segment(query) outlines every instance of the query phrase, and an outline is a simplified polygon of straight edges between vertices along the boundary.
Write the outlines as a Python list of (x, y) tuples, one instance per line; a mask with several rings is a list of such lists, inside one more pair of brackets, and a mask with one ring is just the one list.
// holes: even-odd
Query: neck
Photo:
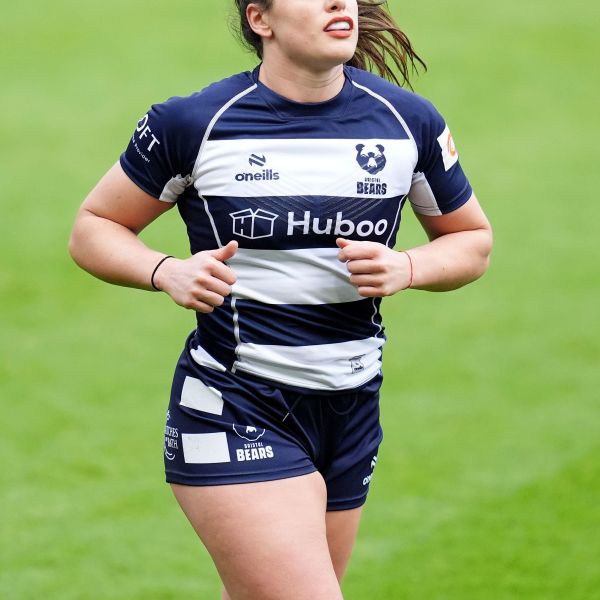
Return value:
[(344, 85), (345, 79), (342, 64), (324, 71), (315, 71), (305, 68), (300, 68), (296, 65), (292, 66), (274, 59), (264, 60), (260, 68), (259, 81), (276, 93), (290, 100), (303, 103), (311, 103), (324, 102), (333, 98), (340, 93)]

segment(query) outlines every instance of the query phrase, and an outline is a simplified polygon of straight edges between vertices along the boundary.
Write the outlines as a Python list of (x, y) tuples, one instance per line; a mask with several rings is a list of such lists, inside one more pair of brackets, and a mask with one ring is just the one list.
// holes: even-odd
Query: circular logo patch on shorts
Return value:
[(236, 434), (241, 438), (251, 442), (257, 441), (259, 439), (265, 434), (266, 429), (257, 428), (253, 426), (244, 426), (233, 424), (233, 429)]

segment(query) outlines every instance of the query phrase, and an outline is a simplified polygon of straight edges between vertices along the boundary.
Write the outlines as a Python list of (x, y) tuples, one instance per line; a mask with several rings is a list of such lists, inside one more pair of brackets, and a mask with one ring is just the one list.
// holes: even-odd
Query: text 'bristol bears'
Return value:
[[(364, 144), (357, 144), (356, 149), (357, 153), (356, 160), (362, 169), (371, 175), (375, 175), (379, 173), (385, 168), (387, 161), (384, 153), (385, 148), (382, 144), (377, 144), (373, 147), (369, 147)], [(378, 178), (373, 177), (369, 177), (361, 182), (357, 182), (357, 193), (363, 195), (385, 195), (387, 192), (387, 184), (383, 182)]]

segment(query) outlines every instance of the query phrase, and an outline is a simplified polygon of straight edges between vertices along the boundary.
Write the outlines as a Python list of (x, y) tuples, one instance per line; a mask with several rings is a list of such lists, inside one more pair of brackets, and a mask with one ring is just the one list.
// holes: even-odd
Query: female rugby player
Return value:
[[(409, 288), (434, 291), (452, 290), (479, 278), (487, 268), (491, 242), (491, 229), (460, 166), (448, 125), (429, 102), (361, 68), (372, 65), (389, 78), (394, 78), (381, 57), (387, 52), (405, 78), (419, 58), (378, 0), (236, 0), (243, 35), (262, 60), (256, 70), (236, 75), (185, 98), (177, 97), (153, 106), (139, 121), (126, 151), (85, 200), (76, 219), (69, 249), (77, 263), (95, 276), (113, 283), (167, 293), (175, 303), (197, 312), (197, 327), (189, 337), (176, 368), (166, 425), (164, 455), (167, 478), (181, 507), (212, 556), (225, 587), (224, 598), (322, 600), (341, 598), (340, 583), (350, 556), (381, 440), (378, 403), (384, 335), (379, 311), (381, 299)], [(138, 232), (176, 204), (186, 224), (193, 255), (179, 260), (142, 244)], [(402, 251), (394, 250), (402, 206), (407, 198), (429, 238), (429, 243)]]

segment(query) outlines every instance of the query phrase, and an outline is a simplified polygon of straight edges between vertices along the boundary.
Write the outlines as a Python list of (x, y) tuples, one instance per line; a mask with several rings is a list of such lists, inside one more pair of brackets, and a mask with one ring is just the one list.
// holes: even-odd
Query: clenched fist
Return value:
[(410, 286), (412, 269), (410, 259), (404, 252), (398, 252), (380, 243), (365, 241), (353, 241), (342, 238), (337, 238), (336, 243), (340, 249), (338, 256), (339, 260), (346, 263), (350, 276), (351, 283), (357, 287), (360, 295), (364, 297), (380, 297), (389, 296)]
[(184, 260), (173, 258), (165, 261), (156, 272), (155, 279), (156, 284), (159, 289), (166, 292), (178, 305), (203, 313), (212, 313), (214, 308), (222, 305), (226, 296), (230, 295), (232, 287), (236, 280), (233, 270), (224, 263), (236, 254), (238, 247), (237, 241), (231, 241), (224, 247), (214, 250), (200, 252)]

